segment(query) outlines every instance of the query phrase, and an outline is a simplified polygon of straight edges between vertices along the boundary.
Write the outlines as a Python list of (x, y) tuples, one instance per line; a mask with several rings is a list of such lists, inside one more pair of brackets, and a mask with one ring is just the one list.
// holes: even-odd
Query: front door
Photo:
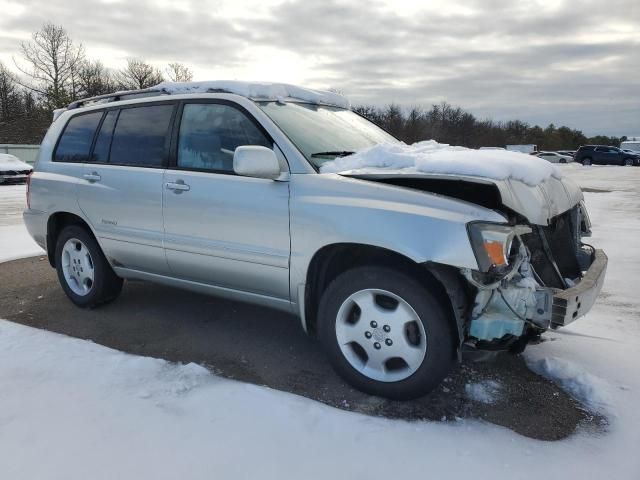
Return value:
[(180, 116), (178, 133), (174, 141), (175, 161), (164, 174), (164, 242), (168, 263), (173, 276), (187, 280), (282, 299), (289, 299), (289, 186), (287, 182), (237, 176), (233, 170), (233, 154), (236, 147), (244, 145), (260, 145), (274, 148), (273, 142), (249, 114), (234, 104), (227, 102), (214, 103), (184, 103)]

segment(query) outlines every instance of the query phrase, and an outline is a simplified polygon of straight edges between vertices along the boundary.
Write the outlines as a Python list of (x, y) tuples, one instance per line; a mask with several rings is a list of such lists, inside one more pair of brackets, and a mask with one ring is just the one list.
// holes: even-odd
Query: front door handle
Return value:
[(91, 183), (96, 182), (101, 180), (101, 177), (97, 172), (93, 171), (95, 172), (83, 174), (83, 178), (87, 180)]
[(185, 184), (183, 180), (178, 180), (175, 182), (166, 182), (165, 187), (169, 190), (171, 190), (175, 192), (173, 193), (179, 194), (183, 192), (184, 191), (189, 191), (191, 187), (187, 184)]

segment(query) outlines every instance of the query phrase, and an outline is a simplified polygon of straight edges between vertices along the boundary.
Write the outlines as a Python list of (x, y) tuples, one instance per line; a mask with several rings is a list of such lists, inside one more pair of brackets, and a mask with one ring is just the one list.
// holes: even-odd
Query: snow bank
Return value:
[(45, 253), (35, 242), (28, 233), (22, 219), (22, 212), (26, 206), (26, 186), (24, 185), (0, 185), (0, 262), (8, 261), (36, 255)]
[(232, 93), (256, 100), (263, 100), (294, 99), (316, 104), (332, 105), (344, 108), (350, 108), (350, 101), (342, 95), (332, 92), (305, 88), (288, 84), (264, 82), (218, 81), (203, 81), (199, 82), (163, 82), (152, 88), (159, 89), (171, 94), (203, 93), (218, 92)]
[(559, 384), (562, 388), (568, 392), (576, 399), (586, 405), (591, 409), (603, 413), (607, 413), (607, 407), (610, 402), (609, 398), (606, 392), (610, 389), (606, 383), (570, 361), (554, 357), (547, 357), (534, 360), (527, 356), (527, 366), (535, 372)]
[[(0, 471), (3, 479), (65, 478), (172, 479), (249, 478), (270, 479), (299, 478), (303, 479), (423, 477), (426, 471), (437, 477), (461, 478), (474, 470), (478, 479), (540, 478), (541, 472), (545, 478), (628, 478), (637, 470), (633, 464), (636, 438), (621, 438), (617, 444), (582, 435), (555, 444), (523, 438), (503, 428), (466, 420), (451, 423), (395, 421), (342, 411), (297, 396), (217, 377), (196, 364), (175, 364), (162, 360), (130, 355), (86, 341), (0, 320)], [(371, 459), (382, 452), (385, 460), (372, 467)]]
[(8, 261), (44, 254), (44, 250), (38, 245), (34, 241), (29, 234), (24, 225), (11, 225), (7, 226), (0, 226), (0, 262)]
[(335, 173), (354, 170), (381, 169), (396, 170), (406, 173), (448, 174), (483, 177), (498, 180), (510, 178), (521, 181), (533, 187), (552, 177), (561, 178), (562, 174), (556, 166), (537, 157), (516, 152), (496, 150), (477, 150), (445, 144), (441, 144), (433, 140), (408, 145), (401, 143), (384, 143), (326, 163), (321, 168), (321, 173)]

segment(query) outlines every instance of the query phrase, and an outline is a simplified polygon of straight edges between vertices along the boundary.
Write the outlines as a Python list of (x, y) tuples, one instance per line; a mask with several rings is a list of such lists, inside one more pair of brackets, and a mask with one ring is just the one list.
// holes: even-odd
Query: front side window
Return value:
[(70, 119), (66, 126), (58, 144), (54, 156), (54, 161), (63, 162), (87, 162), (95, 132), (102, 116), (103, 111), (97, 112), (75, 116)]
[(170, 104), (163, 104), (122, 109), (119, 114), (113, 134), (109, 158), (109, 162), (114, 164), (136, 166), (159, 167), (163, 164), (174, 105)]
[(233, 156), (237, 146), (256, 145), (272, 148), (272, 143), (245, 114), (236, 108), (225, 104), (190, 104), (184, 104), (180, 125), (178, 140), (177, 165), (182, 168), (217, 171), (227, 173), (233, 173)]

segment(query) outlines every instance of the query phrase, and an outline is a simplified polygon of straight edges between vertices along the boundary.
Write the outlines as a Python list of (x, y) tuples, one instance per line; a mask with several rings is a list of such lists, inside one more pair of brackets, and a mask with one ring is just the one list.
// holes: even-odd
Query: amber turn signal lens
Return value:
[(494, 265), (499, 266), (505, 265), (506, 261), (503, 248), (504, 248), (503, 243), (496, 241), (485, 241), (483, 244), (486, 252), (489, 258)]

